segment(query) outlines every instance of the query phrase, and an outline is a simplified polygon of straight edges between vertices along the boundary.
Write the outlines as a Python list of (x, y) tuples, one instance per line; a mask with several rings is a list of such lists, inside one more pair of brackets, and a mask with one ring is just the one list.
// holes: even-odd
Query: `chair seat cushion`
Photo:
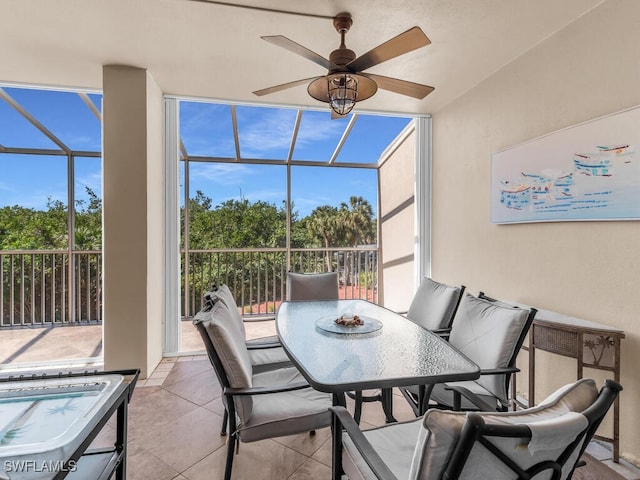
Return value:
[[(253, 407), (251, 417), (238, 427), (242, 442), (250, 442), (280, 436), (284, 436), (327, 427), (331, 425), (331, 415), (328, 409), (332, 404), (331, 395), (317, 391), (309, 387), (284, 393), (257, 395), (253, 396)], [(291, 367), (254, 374), (252, 380), (253, 387), (257, 387), (293, 384), (306, 381), (295, 367)]]
[(273, 336), (268, 336), (250, 339), (246, 341), (247, 346), (252, 346), (258, 347), (267, 344), (279, 344), (281, 339), (276, 335), (271, 335)]
[[(436, 384), (431, 393), (430, 399), (438, 404), (452, 408), (453, 406), (454, 395), (452, 391), (445, 388), (445, 385), (460, 386), (466, 388), (491, 405), (496, 405), (497, 410), (497, 404), (495, 396), (481, 385), (473, 381), (462, 381), (460, 382), (447, 382), (447, 384)], [(464, 410), (476, 410), (479, 408), (463, 396), (461, 398), (461, 408)]]
[[(421, 418), (408, 422), (394, 423), (386, 426), (364, 431), (364, 435), (398, 479), (407, 479), (414, 450), (421, 427)], [(343, 453), (342, 462), (345, 473), (350, 480), (367, 480), (376, 478), (357, 450), (348, 435), (343, 433)]]
[(292, 365), (290, 360), (282, 347), (277, 347), (275, 348), (271, 348), (249, 349), (248, 351), (254, 373), (260, 373), (269, 370), (273, 370), (286, 367), (290, 367)]
[[(429, 397), (432, 405), (436, 404), (441, 406), (441, 408), (453, 408), (453, 392), (445, 388), (445, 384), (435, 384)], [(473, 381), (463, 381), (459, 382), (447, 382), (447, 385), (461, 386), (466, 388), (486, 402), (492, 405), (495, 403), (497, 408), (496, 398), (482, 386)], [(461, 409), (467, 411), (479, 410), (477, 407), (463, 396), (461, 399)], [(418, 386), (404, 387), (406, 392), (410, 393), (417, 403), (419, 392)]]

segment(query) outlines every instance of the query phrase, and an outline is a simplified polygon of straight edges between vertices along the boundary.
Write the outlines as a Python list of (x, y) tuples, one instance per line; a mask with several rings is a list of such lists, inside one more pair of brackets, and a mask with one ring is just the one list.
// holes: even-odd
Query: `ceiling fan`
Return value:
[(344, 12), (333, 17), (333, 25), (342, 38), (339, 48), (330, 53), (329, 60), (282, 35), (270, 36), (261, 36), (264, 40), (302, 56), (327, 69), (328, 73), (323, 76), (307, 78), (255, 91), (253, 93), (259, 96), (273, 93), (309, 82), (307, 90), (311, 97), (330, 104), (332, 111), (332, 117), (344, 117), (351, 111), (357, 102), (365, 100), (374, 95), (379, 88), (415, 98), (422, 99), (434, 90), (433, 87), (412, 82), (364, 72), (363, 71), (381, 63), (432, 43), (421, 29), (416, 26), (381, 44), (359, 57), (345, 45), (345, 36), (353, 23), (350, 13)]

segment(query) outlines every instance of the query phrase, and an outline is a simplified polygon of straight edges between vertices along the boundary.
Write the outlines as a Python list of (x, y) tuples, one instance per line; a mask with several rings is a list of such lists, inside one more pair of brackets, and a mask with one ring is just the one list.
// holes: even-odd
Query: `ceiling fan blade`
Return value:
[(284, 48), (305, 58), (329, 70), (337, 69), (339, 67), (329, 60), (299, 44), (281, 35), (277, 35), (275, 36), (262, 36), (261, 38), (268, 42), (280, 47)]
[(418, 99), (423, 99), (436, 88), (429, 86), (420, 84), (404, 80), (366, 73), (361, 74), (368, 77), (376, 82), (379, 88)]
[(319, 77), (312, 77), (279, 85), (270, 87), (252, 92), (254, 95), (261, 96), (273, 93), (290, 88), (297, 86), (302, 84), (309, 83)]
[(388, 60), (430, 44), (431, 42), (426, 35), (419, 27), (416, 26), (378, 46), (347, 64), (347, 68), (353, 72), (360, 72)]

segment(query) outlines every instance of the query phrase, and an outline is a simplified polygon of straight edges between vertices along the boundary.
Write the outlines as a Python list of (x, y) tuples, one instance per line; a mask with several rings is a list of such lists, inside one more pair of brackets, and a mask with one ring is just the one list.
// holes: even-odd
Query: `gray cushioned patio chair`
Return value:
[[(337, 300), (339, 299), (339, 277), (338, 272), (312, 273), (305, 273), (287, 272), (287, 301)], [(356, 403), (355, 415), (359, 423), (363, 401), (369, 401), (380, 400), (382, 397), (375, 396), (367, 397), (362, 395), (362, 392), (346, 392), (350, 397), (355, 399)]]
[(319, 300), (337, 300), (339, 297), (339, 281), (337, 272), (315, 273), (303, 273), (287, 272), (287, 295), (286, 297), (288, 301)]
[[(412, 300), (408, 311), (399, 312), (415, 323), (445, 338), (449, 335), (453, 319), (465, 289), (465, 286), (451, 286), (434, 280), (428, 277), (424, 277)], [(391, 395), (391, 390), (366, 391), (360, 400), (360, 391), (354, 397), (356, 401), (356, 409), (354, 413), (357, 422), (359, 422), (362, 402), (383, 401), (383, 395)], [(387, 422), (396, 421), (393, 417), (387, 415)], [(413, 412), (418, 415), (417, 401)], [(419, 389), (415, 386), (416, 397)]]
[[(237, 305), (230, 290), (225, 283), (219, 287), (215, 287), (210, 291), (205, 293), (205, 307), (202, 313), (206, 314), (211, 309), (215, 302), (220, 301), (224, 302), (235, 322), (238, 326), (241, 332), (246, 344), (252, 368), (254, 373), (258, 373), (275, 369), (292, 366), (291, 361), (281, 346), (279, 339), (277, 335), (246, 340), (246, 329), (242, 318), (239, 313)], [(221, 435), (226, 435), (228, 422), (228, 413), (226, 409), (224, 411)]]
[(607, 380), (599, 393), (593, 379), (583, 379), (558, 390), (539, 405), (525, 410), (488, 413), (447, 411), (431, 409), (423, 417), (412, 421), (387, 425), (362, 432), (344, 407), (334, 407), (333, 446), (334, 451), (333, 478), (342, 478), (343, 471), (349, 480), (394, 479), (410, 480), (473, 479), (510, 480), (517, 479), (562, 480), (569, 479), (588, 443), (594, 435), (604, 416), (622, 389), (615, 381)]
[(332, 403), (331, 395), (313, 390), (294, 366), (255, 373), (251, 364), (250, 356), (241, 331), (230, 310), (224, 302), (216, 301), (207, 312), (200, 311), (193, 321), (203, 340), (208, 355), (223, 390), (223, 401), (229, 416), (229, 432), (224, 480), (230, 480), (235, 447), (240, 441), (247, 442), (313, 431), (331, 425), (331, 415), (328, 409)]
[(509, 386), (512, 374), (520, 370), (515, 366), (516, 358), (537, 311), (535, 308), (523, 308), (475, 297), (467, 293), (463, 297), (457, 310), (449, 337), (449, 342), (462, 353), (479, 366), (481, 370), (481, 376), (478, 380), (413, 387), (400, 389), (417, 415), (422, 415), (429, 406), (459, 410), (505, 411), (510, 405)]
[(455, 314), (465, 290), (465, 286), (451, 286), (434, 280), (428, 277), (424, 277), (412, 300), (406, 316), (415, 323), (427, 329), (446, 336), (450, 330)]

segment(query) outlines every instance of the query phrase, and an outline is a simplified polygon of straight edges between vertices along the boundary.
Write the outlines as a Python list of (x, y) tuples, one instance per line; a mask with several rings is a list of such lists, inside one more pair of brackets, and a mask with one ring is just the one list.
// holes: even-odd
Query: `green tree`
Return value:
[[(68, 245), (68, 228), (67, 208), (62, 202), (48, 198), (46, 211), (16, 205), (0, 208), (0, 250), (59, 250), (66, 249)], [(24, 312), (25, 318), (30, 318), (34, 315), (39, 316), (41, 310), (37, 305), (49, 305), (52, 297), (63, 298), (63, 287), (59, 284), (50, 283), (46, 290), (42, 284), (44, 278), (49, 278), (53, 270), (59, 271), (65, 267), (65, 261), (61, 255), (19, 255), (3, 256), (0, 268), (5, 272), (14, 271), (13, 286), (6, 282), (2, 285), (4, 302), (0, 306), (6, 319), (12, 313), (19, 318)], [(24, 298), (11, 297), (13, 289), (24, 292)], [(29, 300), (32, 296), (38, 299), (35, 304)], [(46, 292), (43, 299), (40, 293), (44, 290)], [(58, 318), (59, 312), (58, 308), (54, 314)]]
[(228, 248), (260, 248), (284, 246), (286, 237), (286, 211), (283, 204), (279, 209), (276, 205), (263, 201), (251, 202), (246, 199), (236, 200), (228, 200), (212, 209), (212, 201), (199, 190), (195, 197), (189, 200), (190, 228), (190, 248), (195, 249)]
[[(309, 235), (307, 227), (308, 217), (300, 218), (293, 202), (291, 203), (291, 223), (290, 242), (292, 248), (302, 248), (310, 246), (310, 245), (313, 240)], [(283, 202), (284, 205), (287, 202)]]
[[(280, 207), (264, 201), (251, 202), (246, 199), (228, 200), (212, 208), (212, 201), (198, 190), (195, 197), (189, 200), (190, 227), (189, 236), (191, 249), (250, 249), (284, 247), (286, 242), (286, 210), (284, 204)], [(190, 280), (192, 288), (197, 292), (206, 290), (210, 285), (205, 284), (210, 275), (214, 278), (233, 279), (234, 285), (238, 283), (247, 285), (259, 275), (266, 287), (271, 289), (280, 285), (280, 277), (274, 278), (271, 266), (285, 261), (282, 253), (257, 254), (249, 253), (233, 253), (214, 259), (211, 255), (194, 253), (190, 255)], [(264, 277), (269, 269), (271, 274), (268, 280)]]
[[(343, 234), (343, 224), (341, 221), (338, 208), (326, 205), (315, 208), (310, 215), (307, 221), (307, 227), (312, 236), (321, 240), (327, 249), (333, 245), (333, 242)], [(327, 271), (332, 271), (331, 256), (330, 251), (326, 249), (325, 256)]]
[(76, 200), (75, 219), (75, 250), (100, 250), (102, 247), (102, 201), (91, 188), (85, 187), (86, 192), (89, 198), (88, 202), (83, 200)]
[(286, 211), (282, 208), (278, 209), (275, 205), (261, 201), (252, 203), (245, 199), (240, 200), (227, 200), (213, 210), (208, 217), (211, 223), (208, 227), (212, 230), (212, 237), (215, 248), (256, 248), (284, 246), (286, 235)]
[(370, 243), (374, 236), (373, 231), (374, 224), (373, 219), (373, 210), (371, 204), (361, 196), (351, 196), (348, 204), (343, 202), (340, 207), (340, 218), (344, 225), (345, 240), (348, 246), (355, 247), (362, 244)]
[(63, 249), (67, 247), (67, 210), (65, 205), (60, 201), (49, 198), (46, 210), (37, 210), (16, 205), (0, 208), (0, 249), (6, 250)]
[[(189, 199), (189, 242), (190, 248), (202, 249), (211, 248), (216, 248), (212, 226), (212, 210), (211, 212), (212, 203), (211, 199), (206, 196), (199, 189), (194, 197)], [(184, 209), (181, 210), (181, 226), (183, 232), (184, 230)]]

